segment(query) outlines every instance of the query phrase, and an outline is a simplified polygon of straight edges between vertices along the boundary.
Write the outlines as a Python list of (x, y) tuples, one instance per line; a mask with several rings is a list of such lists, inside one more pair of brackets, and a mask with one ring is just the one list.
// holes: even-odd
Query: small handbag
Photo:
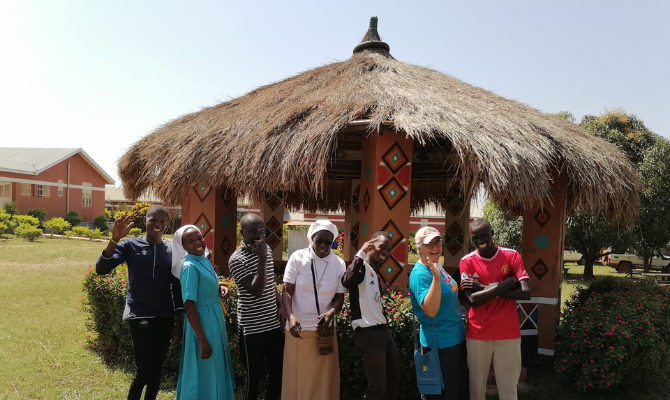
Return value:
[[(327, 355), (334, 352), (335, 328), (333, 319), (328, 326), (319, 328), (317, 330), (317, 335), (318, 355)], [(316, 285), (316, 277), (314, 263), (312, 259), (311, 264), (311, 268), (314, 288), (314, 292), (317, 311), (317, 315), (321, 315)]]
[(432, 337), (431, 350), (424, 355), (419, 340), (419, 333), (416, 327), (415, 319), (413, 316), (414, 336), (415, 347), (414, 351), (415, 367), (417, 379), (417, 385), (419, 393), (423, 395), (437, 395), (441, 394), (444, 387), (441, 370), (434, 325), (432, 325)]

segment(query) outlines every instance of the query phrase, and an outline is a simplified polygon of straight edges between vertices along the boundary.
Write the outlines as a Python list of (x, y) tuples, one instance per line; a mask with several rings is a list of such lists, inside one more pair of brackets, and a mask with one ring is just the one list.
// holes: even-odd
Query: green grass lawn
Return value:
[[(0, 316), (0, 400), (21, 399), (125, 399), (131, 375), (122, 371), (109, 369), (90, 351), (85, 348), (85, 340), (87, 333), (85, 326), (86, 315), (80, 309), (82, 294), (80, 287), (81, 278), (89, 265), (93, 265), (105, 244), (94, 242), (41, 238), (39, 242), (31, 243), (20, 240), (0, 241), (0, 299), (4, 309)], [(160, 392), (158, 399), (174, 399), (174, 392)]]

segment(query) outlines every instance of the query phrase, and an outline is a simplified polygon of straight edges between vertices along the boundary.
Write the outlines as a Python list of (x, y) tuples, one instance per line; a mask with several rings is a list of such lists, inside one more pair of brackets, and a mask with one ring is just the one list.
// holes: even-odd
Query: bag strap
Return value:
[(321, 315), (320, 310), (316, 285), (316, 279), (314, 261), (315, 260), (311, 259), (311, 269), (313, 281), (313, 284), (315, 299), (317, 311), (317, 315)]

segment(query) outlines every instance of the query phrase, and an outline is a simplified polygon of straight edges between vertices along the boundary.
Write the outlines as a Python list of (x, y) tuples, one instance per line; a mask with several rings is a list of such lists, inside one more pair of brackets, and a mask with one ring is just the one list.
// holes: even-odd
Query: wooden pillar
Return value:
[(463, 194), (460, 183), (460, 179), (453, 178), (447, 181), (447, 190), (445, 220), (444, 242), (443, 253), (445, 270), (449, 273), (453, 275), (459, 266), (460, 259), (468, 253), (469, 228), (470, 208), (470, 203)]
[(555, 334), (559, 320), (561, 301), (561, 293), (566, 205), (566, 194), (561, 180), (557, 180), (551, 192), (543, 202), (523, 212), (522, 249), (522, 256), (525, 266), (530, 277), (533, 297), (530, 301), (518, 301), (517, 309), (522, 336), (522, 349), (528, 361), (533, 362), (532, 355), (544, 367), (552, 368), (553, 364)]
[(223, 275), (229, 275), (228, 264), (229, 259), (235, 249), (237, 240), (237, 200), (233, 191), (226, 188), (214, 188), (208, 184), (195, 185), (185, 197), (182, 206), (182, 224), (193, 224), (199, 228), (212, 255), (211, 262), (218, 267), (218, 274)]
[(412, 140), (407, 138), (403, 133), (382, 127), (379, 132), (363, 139), (362, 144), (360, 193), (361, 201), (359, 208), (359, 231), (358, 242), (361, 246), (375, 231), (388, 231), (393, 237), (393, 249), (389, 258), (377, 271), (383, 280), (389, 285), (396, 284), (401, 288), (407, 288), (408, 276), (405, 266), (407, 262), (410, 212), (411, 160), (413, 148)]
[(360, 179), (349, 179), (350, 201), (350, 205), (348, 210), (345, 210), (345, 231), (344, 252), (343, 257), (345, 261), (351, 261), (357, 252), (361, 243), (359, 243), (359, 207), (361, 203), (360, 200)]
[(272, 250), (273, 258), (275, 266), (275, 271), (280, 272), (283, 260), (283, 226), (284, 204), (284, 196), (282, 191), (265, 192), (264, 200), (260, 206), (260, 215), (264, 222), (266, 227), (266, 242)]

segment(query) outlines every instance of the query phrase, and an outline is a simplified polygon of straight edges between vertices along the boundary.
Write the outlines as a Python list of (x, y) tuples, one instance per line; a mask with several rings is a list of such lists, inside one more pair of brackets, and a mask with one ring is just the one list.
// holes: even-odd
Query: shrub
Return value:
[(62, 234), (63, 232), (71, 227), (69, 223), (64, 219), (60, 217), (56, 217), (44, 222), (44, 226), (50, 230), (51, 234)]
[(71, 211), (67, 213), (67, 214), (64, 218), (70, 225), (72, 227), (77, 227), (83, 220), (79, 213), (76, 211)]
[(134, 227), (130, 229), (129, 234), (130, 236), (137, 237), (141, 236), (143, 233), (142, 229)]
[(3, 210), (8, 214), (13, 215), (18, 214), (15, 203), (13, 202), (9, 202), (4, 205)]
[(33, 242), (42, 235), (42, 231), (37, 227), (30, 224), (22, 223), (17, 226), (14, 231), (17, 236), (26, 240)]
[(27, 215), (15, 215), (12, 217), (17, 227), (20, 225), (25, 224), (30, 225), (36, 227), (39, 225), (40, 221), (35, 217), (34, 217)]
[(16, 224), (12, 217), (12, 214), (7, 213), (4, 209), (0, 209), (0, 224), (4, 225), (4, 229), (0, 232), (0, 234), (10, 234), (14, 232), (14, 228)]
[(653, 282), (611, 278), (597, 279), (588, 288), (581, 288), (567, 301), (562, 322), (559, 326), (555, 369), (568, 383), (585, 392), (608, 389), (623, 390), (627, 388), (642, 387), (666, 376), (670, 369), (670, 351), (667, 346), (670, 339), (670, 293)]
[(0, 238), (2, 238), (3, 234), (9, 229), (8, 225), (2, 222), (0, 222)]
[(94, 219), (94, 226), (100, 230), (105, 231), (109, 230), (108, 223), (111, 217), (111, 213), (107, 210), (105, 210), (105, 212)]
[[(122, 322), (122, 312), (126, 302), (127, 270), (123, 265), (106, 276), (98, 276), (90, 266), (84, 277), (83, 288), (86, 295), (84, 299), (84, 309), (88, 314), (87, 328), (93, 333), (88, 339), (88, 344), (105, 362), (131, 368), (133, 360), (131, 339), (127, 325)], [(400, 390), (399, 399), (418, 399), (415, 377), (413, 355), (412, 314), (410, 301), (405, 292), (387, 292), (384, 304), (385, 310), (389, 320), (389, 325), (397, 347), (400, 364)], [(341, 379), (341, 398), (346, 399), (361, 398), (367, 387), (360, 355), (355, 348), (349, 315), (350, 311), (348, 295), (345, 295), (345, 304), (342, 312), (337, 316)], [(245, 374), (239, 344), (236, 309), (237, 293), (234, 286), (234, 282), (230, 281), (231, 295), (225, 302), (227, 312), (226, 327), (229, 340), (234, 374), (238, 388), (243, 387)], [(164, 375), (175, 381), (178, 373), (180, 345), (171, 345), (164, 367)], [(280, 282), (281, 278), (277, 276), (276, 281)]]
[(84, 226), (73, 226), (71, 230), (66, 232), (65, 233), (66, 236), (71, 237), (82, 237), (89, 238), (91, 234), (90, 235), (91, 230), (88, 227)]
[(134, 228), (139, 228), (142, 232), (146, 231), (146, 213), (148, 209), (152, 204), (147, 202), (141, 202), (135, 204), (128, 212), (132, 217), (131, 219), (134, 224)]
[(44, 209), (40, 208), (36, 208), (34, 209), (30, 209), (27, 214), (28, 215), (36, 218), (40, 221), (42, 221), (46, 220), (48, 214), (47, 213)]

